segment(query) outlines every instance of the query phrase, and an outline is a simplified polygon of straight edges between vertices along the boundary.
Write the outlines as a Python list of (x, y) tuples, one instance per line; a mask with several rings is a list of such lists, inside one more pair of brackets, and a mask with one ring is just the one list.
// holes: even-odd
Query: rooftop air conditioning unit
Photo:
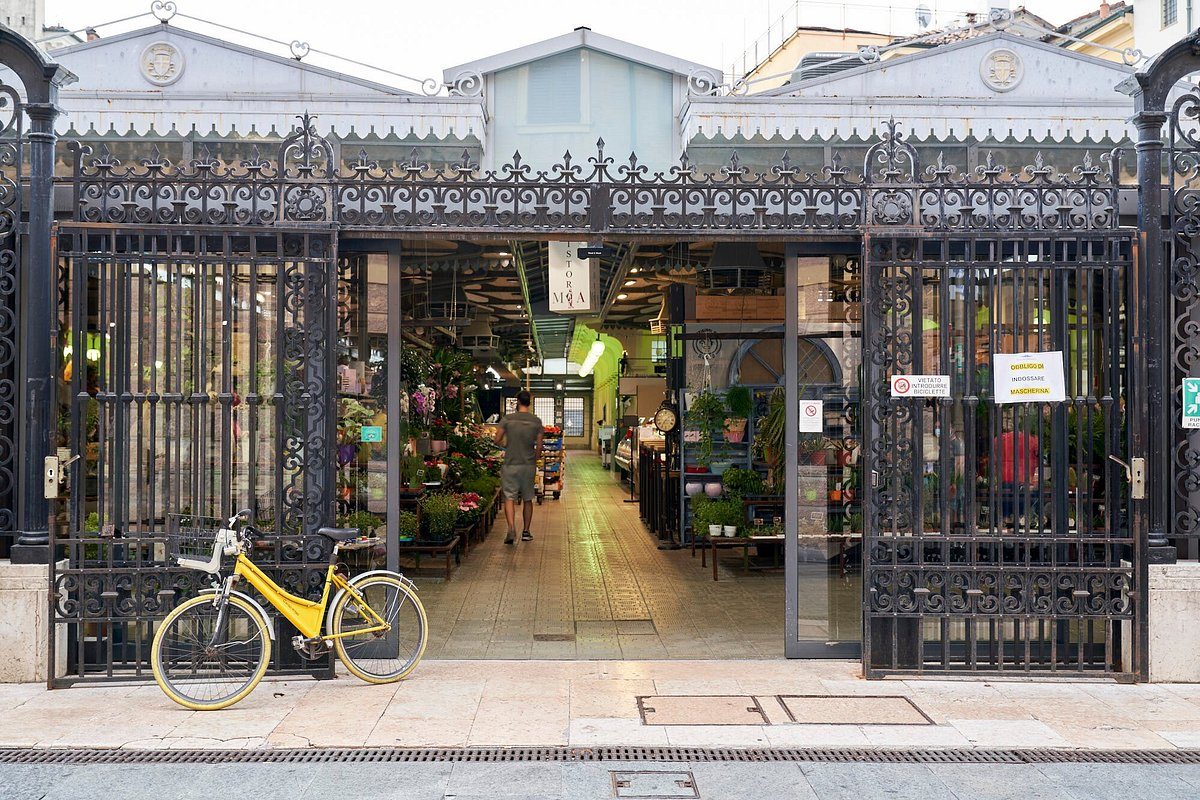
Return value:
[(832, 74), (863, 65), (857, 53), (851, 52), (814, 52), (803, 56), (791, 75), (789, 83), (794, 83), (814, 78)]

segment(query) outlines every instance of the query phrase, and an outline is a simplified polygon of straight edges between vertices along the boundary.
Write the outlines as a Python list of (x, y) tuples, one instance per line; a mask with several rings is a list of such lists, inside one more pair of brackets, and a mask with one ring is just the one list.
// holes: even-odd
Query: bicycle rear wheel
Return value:
[(250, 603), (237, 596), (230, 596), (221, 615), (211, 595), (203, 595), (187, 601), (174, 609), (160, 624), (152, 645), (152, 669), (157, 683), (167, 696), (184, 707), (195, 710), (216, 710), (232, 705), (248, 695), (261, 679), (269, 664), (271, 645), (270, 635), (262, 616)]
[(354, 634), (354, 630), (371, 628), (377, 624), (350, 592), (343, 592), (333, 611), (330, 634), (351, 634), (332, 640), (339, 658), (351, 673), (365, 681), (373, 683), (390, 683), (404, 678), (417, 666), (425, 651), (428, 634), (426, 613), (417, 595), (396, 573), (369, 575), (352, 584), (352, 588), (362, 597), (374, 612), (391, 626), (389, 630)]

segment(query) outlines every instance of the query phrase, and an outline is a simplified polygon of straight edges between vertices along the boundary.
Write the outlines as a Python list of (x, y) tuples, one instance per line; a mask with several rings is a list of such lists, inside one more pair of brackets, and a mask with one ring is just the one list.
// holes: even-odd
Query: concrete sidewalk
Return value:
[[(105, 685), (49, 691), (38, 685), (0, 685), (0, 747), (220, 748), (334, 746), (457, 747), (491, 746), (864, 747), (1163, 749), (1200, 747), (1200, 685), (1120, 685), (1110, 682), (1039, 682), (912, 680), (864, 681), (857, 661), (727, 661), (564, 662), (560, 661), (428, 661), (407, 681), (389, 686), (370, 686), (348, 677), (332, 681), (266, 680), (240, 705), (218, 712), (190, 712), (171, 703), (155, 685)], [(858, 723), (819, 724), (803, 714), (814, 707), (833, 720), (865, 713)], [(908, 698), (887, 702), (821, 701), (821, 697), (882, 697)]]

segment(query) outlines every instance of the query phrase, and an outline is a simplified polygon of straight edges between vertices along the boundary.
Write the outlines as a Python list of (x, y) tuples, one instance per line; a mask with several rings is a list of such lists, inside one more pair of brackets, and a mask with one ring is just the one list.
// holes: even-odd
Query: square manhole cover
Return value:
[(906, 697), (898, 696), (819, 696), (778, 696), (779, 700), (792, 722), (808, 724), (892, 725), (930, 725), (934, 722)]
[(638, 696), (638, 704), (643, 723), (647, 725), (767, 725), (769, 721), (758, 700), (754, 696), (737, 695), (687, 696), (657, 695), (655, 696)]
[(614, 796), (618, 798), (662, 799), (671, 798), (700, 798), (694, 777), (690, 771), (648, 771), (611, 771)]

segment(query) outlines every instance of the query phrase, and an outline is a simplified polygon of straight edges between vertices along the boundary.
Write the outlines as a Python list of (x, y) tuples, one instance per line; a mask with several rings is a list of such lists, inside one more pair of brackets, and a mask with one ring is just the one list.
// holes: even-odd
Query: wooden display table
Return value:
[(412, 555), (415, 563), (415, 568), (420, 569), (420, 559), (422, 555), (428, 555), (434, 557), (445, 556), (445, 580), (449, 580), (451, 576), (451, 559), (456, 564), (460, 562), (460, 552), (458, 548), (461, 536), (456, 535), (444, 541), (420, 541), (416, 540), (398, 543), (397, 549), (399, 556)]
[(782, 533), (773, 535), (722, 537), (705, 537), (708, 542), (702, 542), (700, 548), (702, 559), (702, 567), (707, 566), (707, 561), (711, 558), (712, 566), (713, 580), (718, 582), (717, 549), (729, 549), (742, 548), (743, 569), (750, 570), (749, 555), (749, 550), (751, 546), (771, 544), (774, 551), (772, 567), (779, 567), (783, 565), (778, 556), (786, 538)]

